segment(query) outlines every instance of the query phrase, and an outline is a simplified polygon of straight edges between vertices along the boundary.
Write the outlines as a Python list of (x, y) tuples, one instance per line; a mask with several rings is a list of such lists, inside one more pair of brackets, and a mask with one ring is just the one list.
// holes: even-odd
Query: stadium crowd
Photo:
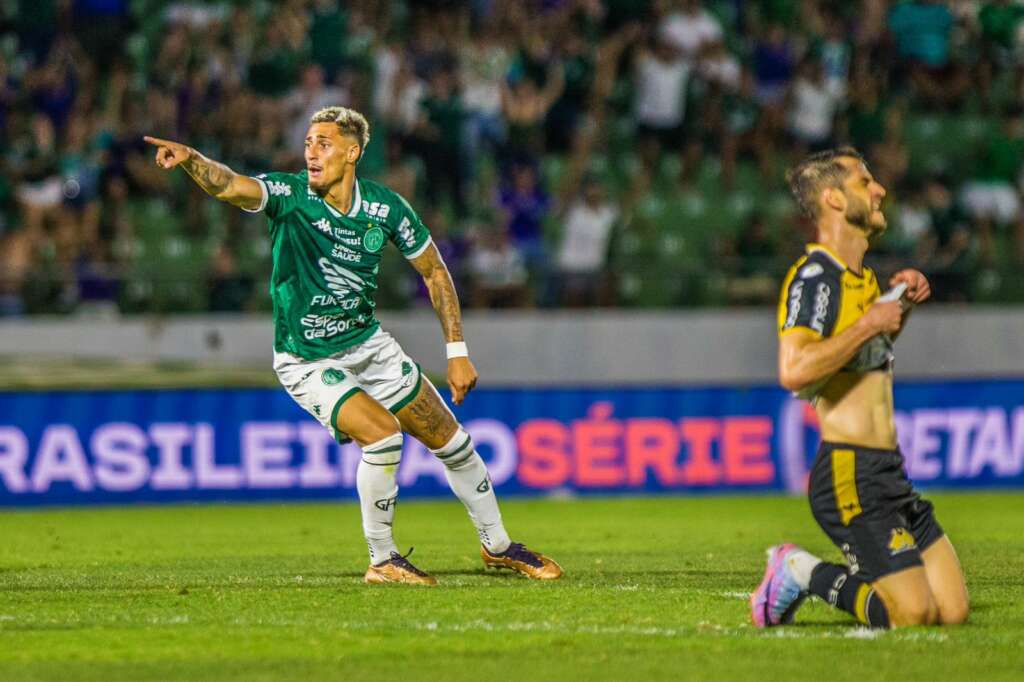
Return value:
[[(1024, 3), (1014, 0), (849, 0), (523, 0), (167, 2), (160, 0), (14, 0), (0, 4), (0, 315), (86, 311), (235, 311), (265, 309), (269, 242), (264, 220), (207, 200), (179, 174), (159, 173), (143, 133), (183, 141), (242, 172), (299, 169), (308, 117), (322, 106), (341, 104), (366, 112), (373, 130), (360, 170), (408, 197), (430, 228), (469, 307), (762, 305), (775, 300), (781, 273), (808, 236), (782, 181), (784, 169), (805, 152), (848, 142), (862, 150), (889, 193), (885, 209), (891, 223), (874, 263), (883, 273), (895, 262), (920, 268), (932, 278), (937, 298), (949, 301), (1024, 301)], [(381, 306), (427, 300), (402, 258), (390, 258), (382, 275)]]

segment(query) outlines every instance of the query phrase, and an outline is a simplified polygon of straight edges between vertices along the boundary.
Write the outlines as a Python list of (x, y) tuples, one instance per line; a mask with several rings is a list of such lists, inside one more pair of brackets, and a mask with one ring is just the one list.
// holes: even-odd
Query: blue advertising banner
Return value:
[[(281, 390), (202, 390), (0, 393), (0, 506), (178, 501), (355, 498), (355, 470), (361, 454), (355, 444), (340, 446)], [(813, 409), (774, 386), (749, 387), (569, 389), (478, 389), (456, 413), (473, 437), (501, 494), (735, 491), (803, 491), (818, 439)], [(1024, 380), (899, 383), (896, 389), (897, 424), (909, 474), (919, 485), (938, 487), (1024, 486)], [(448, 495), (442, 466), (420, 443), (408, 438), (398, 475), (403, 497)]]

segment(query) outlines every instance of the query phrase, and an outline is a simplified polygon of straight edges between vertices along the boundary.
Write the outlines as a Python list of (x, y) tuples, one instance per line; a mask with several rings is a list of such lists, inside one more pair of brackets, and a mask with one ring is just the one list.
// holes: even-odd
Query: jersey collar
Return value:
[[(352, 204), (350, 209), (344, 216), (350, 218), (355, 218), (358, 214), (361, 208), (361, 193), (358, 179), (355, 177)], [(325, 200), (323, 203), (334, 217), (338, 218), (342, 216), (340, 212)]]
[(845, 262), (836, 254), (830, 249), (824, 245), (817, 243), (808, 243), (806, 246), (806, 253), (809, 254), (816, 252), (821, 252), (843, 270), (849, 270), (849, 269)]
[(346, 215), (350, 218), (355, 218), (358, 214), (361, 208), (361, 193), (358, 178), (354, 178), (354, 187), (352, 205), (349, 211)]

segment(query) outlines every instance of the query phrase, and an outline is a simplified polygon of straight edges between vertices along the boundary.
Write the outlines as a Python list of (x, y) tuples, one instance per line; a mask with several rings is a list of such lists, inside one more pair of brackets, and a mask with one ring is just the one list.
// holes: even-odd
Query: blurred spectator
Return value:
[(574, 135), (585, 110), (590, 104), (591, 89), (595, 74), (595, 62), (591, 47), (581, 35), (573, 33), (565, 37), (562, 43), (562, 70), (564, 85), (546, 118), (546, 152), (564, 153), (570, 149)]
[(341, 37), (345, 35), (347, 30), (347, 17), (340, 4), (334, 0), (313, 0), (309, 33), (311, 60), (327, 73), (337, 73), (345, 64), (345, 44)]
[(636, 59), (635, 70), (635, 102), (634, 107), (639, 148), (647, 167), (653, 166), (662, 151), (679, 152), (683, 149), (683, 126), (686, 103), (687, 88), (690, 78), (692, 67), (669, 42), (662, 38), (655, 43), (652, 51), (641, 47)]
[(392, 133), (396, 135), (407, 137), (412, 135), (421, 118), (421, 103), (426, 95), (426, 84), (415, 75), (411, 64), (397, 44), (388, 43), (377, 52), (375, 72), (375, 88), (373, 96), (373, 104), (378, 115)]
[(782, 106), (795, 66), (794, 53), (784, 26), (777, 24), (769, 24), (762, 39), (757, 42), (754, 49), (753, 60), (758, 100), (762, 106), (778, 109)]
[(889, 16), (889, 29), (895, 39), (898, 54), (908, 69), (910, 80), (921, 97), (932, 103), (947, 106), (958, 100), (967, 84), (964, 73), (951, 58), (951, 42), (955, 19), (949, 7), (939, 0), (906, 0), (895, 5)]
[(825, 32), (815, 50), (821, 62), (827, 88), (836, 99), (841, 101), (847, 94), (849, 76), (851, 64), (851, 49), (845, 24), (837, 12), (827, 12), (823, 19)]
[(897, 206), (895, 219), (886, 232), (885, 238), (888, 248), (900, 259), (912, 258), (915, 263), (920, 264), (925, 262), (930, 255), (929, 251), (935, 247), (927, 242), (936, 234), (935, 218), (932, 213), (927, 189), (923, 182), (907, 188), (906, 196)]
[(723, 182), (727, 188), (731, 188), (735, 178), (737, 162), (741, 154), (747, 154), (756, 159), (763, 177), (768, 178), (771, 172), (771, 159), (759, 129), (760, 106), (756, 97), (754, 77), (752, 71), (745, 67), (741, 72), (739, 88), (726, 92), (723, 102), (722, 148), (721, 153)]
[(530, 301), (529, 291), (527, 287), (527, 273), (523, 258), (503, 229), (489, 229), (478, 234), (477, 242), (468, 263), (469, 275), (472, 281), (471, 305), (480, 308), (516, 308), (528, 306)]
[[(431, 238), (447, 267), (457, 291), (461, 294), (469, 290), (467, 282), (467, 257), (470, 252), (470, 245), (467, 239), (461, 234), (453, 234), (442, 211), (436, 210), (430, 210), (423, 218), (431, 233)], [(417, 299), (426, 306), (430, 304), (429, 292), (421, 278), (416, 278)], [(477, 224), (469, 227), (469, 231), (476, 232), (486, 229)]]
[(406, 154), (402, 138), (396, 136), (388, 138), (385, 143), (387, 147), (386, 154), (387, 170), (382, 178), (385, 185), (409, 201), (414, 201), (418, 195), (419, 173), (420, 164), (414, 161), (412, 156)]
[(427, 198), (434, 206), (445, 200), (450, 201), (457, 215), (461, 217), (466, 215), (465, 161), (463, 153), (463, 136), (466, 116), (461, 97), (456, 88), (455, 74), (446, 69), (439, 69), (432, 77), (429, 93), (421, 102), (421, 118), (416, 133), (416, 146), (425, 166)]
[(833, 139), (833, 124), (840, 102), (833, 90), (828, 87), (822, 63), (816, 59), (806, 59), (800, 66), (793, 84), (788, 114), (788, 128), (797, 145), (796, 153), (799, 157), (810, 151), (822, 150), (832, 145)]
[(702, 8), (699, 0), (670, 0), (665, 3), (669, 8), (659, 25), (659, 38), (678, 51), (679, 55), (686, 60), (695, 61), (707, 45), (720, 42), (723, 38), (723, 29), (717, 18), (706, 9)]
[(773, 157), (776, 142), (782, 135), (785, 113), (785, 102), (794, 70), (796, 58), (783, 24), (773, 23), (768, 25), (762, 37), (755, 45), (753, 56), (753, 67), (756, 84), (756, 96), (761, 109), (760, 126), (765, 149)]
[(706, 82), (723, 90), (737, 90), (741, 84), (742, 64), (727, 48), (724, 42), (720, 41), (706, 43), (706, 45), (697, 64), (698, 75)]
[(964, 185), (960, 198), (968, 215), (972, 218), (979, 231), (982, 253), (987, 258), (993, 258), (992, 228), (1011, 226), (1017, 230), (1016, 254), (1024, 254), (1024, 245), (1020, 241), (1022, 234), (1017, 225), (1023, 222), (1020, 182), (1024, 176), (1024, 109), (1016, 108), (1004, 115), (1001, 127), (992, 134), (986, 142), (977, 168), (971, 180)]
[(297, 150), (301, 149), (309, 126), (309, 120), (320, 109), (331, 106), (348, 106), (350, 102), (347, 94), (340, 87), (327, 85), (324, 69), (318, 64), (312, 63), (303, 67), (301, 77), (297, 85), (282, 99), (283, 114), (289, 125), (287, 137), (284, 141), (288, 146)]
[(886, 128), (885, 121), (885, 110), (886, 106), (880, 98), (879, 87), (875, 79), (863, 76), (854, 79), (851, 90), (851, 102), (847, 114), (847, 136), (858, 149), (867, 149), (884, 136)]
[(464, 91), (464, 102), (467, 116), (466, 147), (467, 157), (473, 161), (487, 148), (492, 154), (503, 146), (506, 133), (505, 124), (502, 114), (502, 83), (511, 65), (511, 57), (495, 25), (489, 24), (472, 33), (470, 41), (463, 47), (461, 55), (461, 75)]
[(253, 283), (251, 278), (239, 272), (238, 266), (232, 249), (221, 243), (217, 248), (213, 256), (209, 269), (208, 284), (209, 296), (207, 309), (211, 312), (235, 312), (245, 310), (253, 289)]
[(962, 302), (970, 299), (969, 274), (972, 264), (974, 243), (965, 219), (948, 188), (951, 184), (948, 177), (932, 176), (926, 182), (925, 191), (932, 220), (933, 232), (922, 245), (923, 265), (931, 280), (936, 300)]
[(536, 170), (531, 164), (521, 163), (514, 166), (511, 173), (511, 180), (499, 190), (499, 206), (504, 212), (506, 229), (509, 237), (516, 250), (522, 254), (522, 259), (531, 271), (538, 272), (543, 276), (546, 272), (548, 261), (543, 236), (543, 224), (551, 209), (550, 197), (540, 184)]
[(537, 161), (544, 151), (543, 123), (549, 111), (561, 94), (565, 84), (563, 71), (558, 64), (552, 66), (545, 80), (545, 84), (542, 88), (538, 87), (533, 79), (523, 75), (511, 75), (503, 85), (502, 94), (502, 109), (508, 125), (507, 142), (505, 153), (507, 161), (528, 163)]
[(894, 106), (885, 111), (883, 136), (872, 141), (866, 148), (873, 175), (884, 187), (895, 188), (900, 187), (909, 169), (909, 152), (903, 138), (904, 124), (904, 115), (901, 109)]
[(772, 303), (777, 295), (779, 248), (762, 217), (756, 215), (751, 217), (743, 229), (735, 239), (735, 244), (729, 249), (734, 255), (733, 277), (729, 281), (727, 293), (730, 302), (743, 305)]
[(59, 151), (56, 134), (52, 120), (42, 114), (36, 113), (29, 122), (29, 129), (20, 133), (11, 147), (7, 166), (18, 180), (16, 196), (21, 206), (23, 223), (26, 230), (33, 239), (43, 236), (47, 222), (56, 222), (63, 202), (63, 185), (59, 172)]
[(620, 216), (619, 208), (607, 198), (605, 188), (595, 177), (587, 177), (583, 181), (579, 197), (569, 205), (565, 212), (563, 234), (557, 257), (560, 279), (562, 304), (571, 307), (590, 306), (606, 303), (608, 298), (606, 273), (609, 244), (613, 229)]
[(1014, 0), (991, 0), (983, 5), (978, 14), (978, 18), (982, 31), (982, 36), (988, 44), (1000, 50), (1000, 54), (1006, 62), (1012, 54), (1021, 47), (1022, 35), (1022, 25), (1024, 25), (1024, 6)]
[(248, 85), (258, 94), (273, 97), (284, 95), (298, 79), (302, 61), (306, 24), (300, 17), (289, 11), (286, 6), (277, 11), (272, 19), (267, 23), (262, 40), (257, 44), (248, 75)]

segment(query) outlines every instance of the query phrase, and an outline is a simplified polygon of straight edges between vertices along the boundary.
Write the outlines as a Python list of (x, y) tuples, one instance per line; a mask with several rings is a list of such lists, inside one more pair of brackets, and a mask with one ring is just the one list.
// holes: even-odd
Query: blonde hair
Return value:
[(317, 112), (310, 118), (310, 123), (336, 123), (341, 133), (356, 139), (360, 145), (360, 159), (370, 139), (370, 131), (369, 124), (364, 116), (355, 110), (339, 106), (325, 107)]

